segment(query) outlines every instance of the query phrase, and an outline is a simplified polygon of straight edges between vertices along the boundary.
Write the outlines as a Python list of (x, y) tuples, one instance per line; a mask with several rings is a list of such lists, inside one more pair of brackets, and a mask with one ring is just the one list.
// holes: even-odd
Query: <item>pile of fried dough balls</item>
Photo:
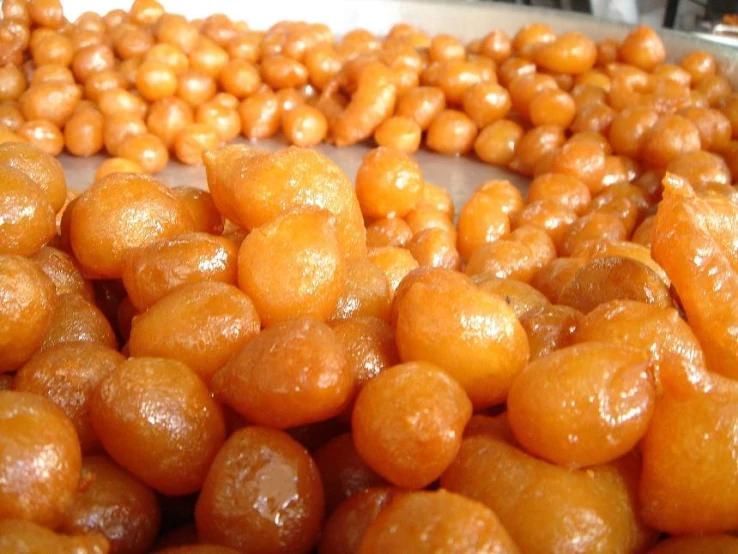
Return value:
[[(545, 24), (529, 24), (511, 37), (500, 29), (468, 44), (399, 24), (383, 38), (358, 29), (337, 38), (325, 25), (285, 21), (262, 33), (220, 14), (194, 21), (166, 12), (156, 0), (136, 0), (131, 8), (67, 21), (58, 0), (3, 0), (0, 36), (0, 552), (34, 554), (425, 554), (701, 554), (738, 553), (738, 205), (733, 176), (738, 175), (738, 96), (711, 54), (697, 50), (671, 64), (658, 33), (641, 26), (620, 40), (593, 41), (579, 32), (557, 34)], [(476, 189), (458, 211), (443, 184), (427, 182), (412, 155), (421, 145), (442, 155), (470, 155), (532, 178), (525, 194), (504, 179), (470, 184)], [(325, 141), (341, 147), (373, 140), (377, 146), (364, 157), (354, 182), (328, 158), (309, 147)], [(166, 186), (154, 177), (172, 157), (186, 164), (205, 163), (208, 189)], [(92, 183), (68, 183), (57, 155), (65, 150), (76, 157), (108, 152)], [(267, 138), (280, 131), (292, 146), (270, 153), (231, 140)]]

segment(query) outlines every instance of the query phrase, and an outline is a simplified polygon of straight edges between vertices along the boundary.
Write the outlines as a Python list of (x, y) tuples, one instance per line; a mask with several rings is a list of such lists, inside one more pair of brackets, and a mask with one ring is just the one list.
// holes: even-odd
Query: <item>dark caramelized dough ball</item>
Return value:
[(70, 534), (91, 535), (98, 534), (103, 536), (109, 541), (111, 554), (139, 553), (149, 552), (158, 533), (161, 519), (159, 502), (152, 490), (108, 459), (101, 456), (84, 458), (82, 465), (80, 489), (72, 505), (65, 515), (60, 531)]
[(81, 462), (80, 446), (73, 425), (60, 409), (49, 400), (36, 394), (13, 391), (0, 391), (0, 450), (4, 460), (0, 467), (0, 520), (17, 518), (32, 521), (52, 528), (57, 526), (70, 506), (77, 491)]
[(191, 367), (203, 381), (209, 382), (212, 376), (253, 337), (259, 332), (260, 320), (249, 297), (235, 287), (224, 283), (212, 282), (201, 282), (182, 286), (164, 297), (145, 312), (133, 319), (129, 345), (132, 355), (162, 357), (179, 360)]
[(568, 306), (554, 304), (537, 307), (520, 316), (520, 322), (526, 333), (530, 350), (530, 359), (535, 360), (571, 343), (571, 337), (583, 315), (580, 311)]
[(494, 552), (498, 554), (518, 554), (519, 550), (492, 510), (477, 501), (441, 489), (437, 491), (414, 492), (400, 495), (392, 499), (367, 528), (358, 554), (381, 554), (389, 552), (411, 552), (419, 554), (433, 554), (452, 550), (458, 554), (475, 554), (481, 552)]
[(29, 144), (19, 142), (0, 144), (0, 165), (6, 165), (22, 172), (35, 183), (43, 192), (55, 213), (60, 211), (66, 200), (67, 186), (63, 168), (59, 161)]
[(144, 311), (171, 292), (184, 285), (197, 282), (219, 282), (235, 285), (237, 281), (237, 259), (238, 251), (236, 245), (227, 238), (214, 236), (204, 233), (186, 233), (170, 239), (161, 239), (146, 246), (130, 250), (124, 258), (122, 280), (131, 301), (138, 311)]
[(565, 348), (544, 356), (529, 364), (516, 378), (510, 391), (507, 403), (509, 421), (518, 443), (531, 454), (566, 467), (582, 467), (613, 461), (630, 451), (645, 434), (653, 412), (656, 393), (649, 365), (648, 353), (623, 346), (600, 343), (587, 343)]
[(217, 398), (256, 424), (284, 429), (326, 420), (338, 415), (344, 408), (354, 388), (354, 376), (343, 344), (332, 330), (324, 323), (307, 318), (282, 321), (259, 333), (213, 377), (212, 388)]
[(637, 513), (636, 495), (640, 469), (636, 456), (631, 455), (613, 463), (580, 470), (568, 470), (540, 460), (491, 434), (479, 434), (465, 439), (454, 462), (441, 478), (441, 487), (481, 502), (494, 511), (522, 552), (533, 554), (549, 554), (553, 552), (564, 552), (573, 554), (641, 552), (655, 542), (656, 534), (641, 523)]
[(560, 303), (576, 308), (585, 313), (589, 312), (604, 302), (611, 300), (635, 300), (662, 307), (672, 307), (672, 299), (669, 289), (659, 275), (646, 265), (634, 259), (620, 256), (598, 258), (586, 263), (577, 271), (572, 282), (564, 288), (559, 299)]
[(318, 554), (358, 554), (361, 542), (367, 529), (396, 494), (402, 494), (398, 490), (387, 487), (371, 487), (356, 493), (339, 505), (328, 518), (322, 531), (318, 550)]
[(22, 257), (0, 255), (0, 297), (3, 301), (0, 305), (0, 373), (11, 372), (22, 366), (41, 346), (51, 325), (53, 315), (57, 305), (55, 286), (35, 262)]
[(54, 311), (49, 329), (42, 345), (42, 350), (64, 343), (87, 342), (99, 344), (113, 349), (117, 348), (117, 340), (114, 332), (110, 324), (98, 307), (77, 293), (66, 293), (57, 297), (57, 305)]
[(243, 241), (239, 250), (238, 267), (238, 286), (252, 298), (263, 323), (267, 326), (295, 317), (312, 317), (326, 321), (334, 311), (343, 288), (345, 265), (338, 239), (335, 217), (328, 210), (312, 210), (287, 213), (252, 231)]
[(71, 421), (77, 433), (83, 453), (90, 453), (102, 450), (101, 446), (90, 422), (89, 409), (90, 398), (100, 382), (119, 366), (126, 358), (111, 348), (99, 344), (79, 342), (56, 345), (36, 354), (17, 372), (14, 382), (15, 390), (33, 393), (45, 396), (61, 408)]
[(155, 554), (239, 554), (239, 551), (231, 548), (209, 544), (198, 544), (186, 545), (167, 548), (161, 550), (157, 550)]
[(172, 237), (192, 230), (194, 226), (193, 220), (183, 203), (170, 192), (168, 188), (153, 178), (144, 175), (116, 173), (108, 175), (95, 183), (78, 198), (71, 216), (71, 247), (85, 274), (101, 278), (119, 278), (122, 273), (123, 260), (130, 249), (147, 245), (159, 239)]
[(106, 554), (110, 552), (109, 545), (106, 539), (99, 535), (68, 536), (56, 533), (48, 528), (23, 519), (0, 519), (0, 551), (16, 553), (43, 554), (51, 552), (60, 553), (89, 554)]
[(433, 482), (449, 465), (457, 453), (463, 429), (471, 416), (472, 406), (462, 387), (437, 366), (424, 362), (413, 362), (394, 366), (385, 370), (363, 387), (356, 401), (352, 417), (352, 426), (354, 443), (359, 454), (375, 472), (402, 488), (422, 488)]
[(56, 222), (54, 212), (43, 192), (22, 170), (0, 165), (0, 254), (28, 256), (35, 254), (48, 242), (52, 239), (56, 231)]
[(245, 554), (307, 554), (312, 551), (320, 532), (324, 516), (324, 497), (319, 472), (308, 451), (282, 431), (253, 426), (233, 432), (211, 465), (196, 506), (195, 519), (201, 540), (232, 547)]
[(225, 438), (225, 422), (221, 408), (211, 397), (207, 387), (194, 371), (178, 361), (155, 358), (131, 358), (122, 364), (102, 382), (94, 394), (91, 403), (91, 419), (94, 429), (106, 450), (116, 462), (154, 489), (168, 495), (182, 495), (194, 492), (201, 488), (209, 467)]
[(355, 448), (351, 433), (344, 433), (332, 439), (316, 451), (313, 456), (315, 462), (320, 473), (325, 494), (326, 514), (329, 515), (344, 501), (360, 491), (372, 487), (385, 485), (386, 481), (369, 467), (361, 458)]

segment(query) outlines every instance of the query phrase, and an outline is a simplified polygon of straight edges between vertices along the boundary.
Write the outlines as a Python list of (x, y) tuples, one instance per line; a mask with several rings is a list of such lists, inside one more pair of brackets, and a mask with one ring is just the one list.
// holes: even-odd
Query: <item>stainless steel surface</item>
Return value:
[[(578, 30), (596, 39), (624, 37), (629, 30), (628, 26), (577, 13), (488, 2), (459, 2), (419, 0), (276, 0), (265, 2), (219, 0), (181, 5), (172, 0), (162, 0), (165, 7), (172, 12), (185, 11), (188, 17), (200, 17), (220, 12), (247, 21), (252, 28), (266, 28), (280, 20), (302, 20), (327, 23), (338, 34), (360, 26), (382, 35), (396, 22), (412, 23), (430, 33), (450, 33), (466, 41), (486, 35), (492, 29), (501, 28), (512, 34), (527, 23), (546, 22), (557, 32)], [(450, 158), (422, 150), (416, 156), (427, 180), (447, 188), (459, 206), (479, 184), (488, 179), (507, 178), (523, 188), (527, 180), (511, 172), (468, 158)], [(738, 89), (738, 54), (730, 47), (698, 39), (691, 35), (674, 31), (661, 30), (670, 60), (676, 60), (693, 49), (703, 49), (712, 52), (719, 61), (724, 72)], [(83, 190), (91, 183), (96, 169), (104, 158), (100, 156), (84, 159), (63, 155), (61, 159), (65, 166), (70, 186)], [(158, 177), (169, 185), (187, 185), (205, 187), (204, 169), (172, 162)], [(336, 161), (353, 180), (362, 157), (371, 148), (366, 144), (343, 149), (322, 144), (318, 149)], [(128, 6), (119, 0), (98, 0), (93, 6), (73, 0), (65, 0), (65, 9), (70, 20), (90, 8), (103, 13), (114, 8)], [(272, 150), (286, 145), (281, 138), (255, 142), (256, 146)]]

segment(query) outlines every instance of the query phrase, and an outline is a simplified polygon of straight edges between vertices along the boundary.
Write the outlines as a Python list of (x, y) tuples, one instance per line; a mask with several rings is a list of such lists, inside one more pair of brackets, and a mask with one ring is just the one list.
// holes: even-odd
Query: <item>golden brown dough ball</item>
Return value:
[(0, 467), (0, 519), (23, 519), (54, 528), (60, 524), (65, 513), (72, 503), (77, 490), (81, 463), (80, 445), (72, 423), (57, 406), (44, 397), (31, 393), (12, 391), (0, 391), (0, 447), (3, 453), (3, 463)]
[(354, 387), (354, 379), (344, 347), (334, 332), (324, 323), (310, 318), (285, 320), (264, 330), (255, 337), (213, 377), (212, 388), (217, 398), (227, 404), (255, 424), (284, 429), (327, 420), (339, 414), (344, 408)]
[(242, 241), (238, 258), (238, 285), (253, 300), (262, 322), (266, 326), (295, 317), (313, 317), (320, 320), (327, 320), (334, 311), (343, 288), (345, 263), (338, 240), (336, 218), (326, 210), (314, 210), (287, 213), (254, 230)]
[(474, 285), (447, 282), (427, 283), (418, 282), (411, 285), (397, 303), (396, 339), (401, 361), (427, 361), (438, 365), (460, 382), (477, 408), (487, 407), (503, 402), (515, 376), (527, 363), (529, 352), (527, 338), (512, 309), (503, 299), (480, 290)]
[(587, 343), (557, 350), (530, 363), (515, 379), (507, 403), (509, 421), (517, 441), (531, 454), (565, 467), (583, 467), (614, 461), (629, 452), (646, 433), (654, 409), (656, 394), (647, 353), (623, 346), (600, 343)]
[(87, 454), (100, 451), (102, 447), (91, 425), (89, 413), (89, 401), (99, 383), (126, 359), (114, 349), (98, 344), (79, 342), (62, 344), (48, 348), (36, 354), (16, 374), (14, 384), (15, 390), (34, 393), (48, 398), (61, 408), (71, 421), (77, 432), (83, 453)]
[(0, 166), (0, 231), (0, 254), (29, 256), (35, 254), (48, 242), (53, 238), (56, 230), (56, 222), (53, 209), (47, 200), (42, 189), (20, 170), (7, 166)]
[(60, 530), (71, 535), (102, 535), (110, 542), (110, 553), (145, 552), (150, 549), (159, 531), (161, 516), (159, 502), (153, 491), (103, 455), (83, 458), (80, 481), (81, 487), (72, 505), (66, 514)]
[(438, 478), (455, 457), (460, 445), (463, 428), (471, 416), (472, 406), (462, 387), (439, 367), (427, 362), (412, 362), (387, 368), (363, 387), (356, 401), (352, 417), (352, 430), (356, 450), (372, 469), (392, 483), (402, 488), (419, 489), (428, 485)]
[(235, 285), (237, 281), (237, 259), (238, 251), (236, 245), (228, 239), (203, 233), (186, 233), (170, 239), (162, 239), (143, 247), (131, 250), (124, 258), (122, 280), (131, 301), (138, 311), (145, 311), (159, 300), (174, 290), (186, 284), (198, 282), (220, 282)]
[(369, 218), (404, 217), (414, 208), (420, 198), (424, 184), (420, 168), (412, 158), (398, 150), (385, 147), (380, 147), (371, 151), (363, 158), (356, 177), (356, 192), (363, 215)]
[(100, 535), (87, 535), (69, 536), (56, 533), (48, 528), (29, 521), (18, 519), (2, 519), (0, 523), (0, 549), (9, 552), (73, 552), (77, 554), (106, 554), (110, 551), (108, 541)]
[(232, 547), (245, 554), (306, 554), (311, 552), (318, 538), (324, 517), (324, 496), (319, 473), (313, 459), (302, 446), (283, 431), (252, 426), (234, 432), (219, 452), (211, 466), (196, 506), (195, 519), (201, 540)]
[(123, 260), (129, 249), (144, 246), (162, 238), (172, 237), (193, 230), (194, 223), (185, 206), (160, 182), (146, 175), (117, 173), (108, 175), (95, 183), (78, 198), (71, 216), (71, 247), (85, 274), (101, 278), (119, 278), (122, 273)]
[(60, 162), (53, 157), (46, 154), (31, 145), (20, 142), (0, 144), (0, 165), (6, 165), (22, 172), (36, 184), (43, 192), (55, 213), (59, 212), (66, 200), (67, 186), (63, 168)]
[(260, 330), (260, 320), (249, 297), (234, 286), (217, 282), (201, 282), (181, 286), (161, 299), (144, 312), (134, 318), (132, 324), (129, 345), (132, 356), (164, 357), (179, 360), (188, 365), (206, 382), (253, 338)]
[(225, 439), (225, 422), (221, 407), (213, 400), (207, 387), (194, 371), (179, 361), (157, 358), (129, 358), (105, 379), (96, 390), (91, 401), (91, 419), (93, 427), (108, 454), (118, 463), (153, 489), (168, 495), (185, 495), (198, 491), (202, 485), (209, 467)]
[(50, 328), (57, 303), (55, 286), (35, 262), (19, 256), (9, 256), (1, 255), (0, 260), (0, 296), (6, 299), (0, 306), (0, 373), (15, 371), (31, 358), (35, 351), (41, 347)]
[(469, 554), (486, 551), (502, 554), (517, 554), (519, 550), (495, 514), (483, 504), (454, 493), (442, 490), (414, 492), (401, 495), (390, 501), (368, 528), (361, 543), (359, 554), (375, 554), (398, 551), (410, 551), (420, 554), (437, 552), (453, 546), (454, 550), (460, 554)]
[[(343, 255), (350, 258), (361, 257), (366, 254), (364, 223), (352, 183), (341, 169), (325, 156), (312, 150), (292, 147), (273, 153), (264, 152), (241, 145), (232, 145), (205, 155), (206, 170), (209, 188), (218, 210), (231, 221), (249, 230), (269, 222), (286, 211), (312, 206), (331, 211), (336, 217), (339, 242)], [(300, 183), (297, 188), (292, 183)]]
[[(656, 534), (640, 521), (636, 499), (640, 470), (638, 458), (632, 454), (613, 463), (580, 470), (562, 468), (536, 458), (498, 436), (482, 433), (465, 439), (454, 462), (441, 478), (442, 488), (481, 502), (493, 510), (522, 552), (537, 554), (549, 553), (558, 549), (567, 552), (588, 552), (600, 549), (604, 552), (641, 552), (655, 542)], [(535, 483), (532, 489), (526, 485)]]

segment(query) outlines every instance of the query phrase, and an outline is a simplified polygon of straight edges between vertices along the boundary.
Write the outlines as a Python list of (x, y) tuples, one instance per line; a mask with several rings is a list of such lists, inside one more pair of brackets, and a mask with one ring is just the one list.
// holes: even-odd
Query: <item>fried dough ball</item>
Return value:
[(671, 307), (673, 302), (668, 287), (657, 273), (646, 265), (632, 258), (620, 256), (610, 256), (594, 259), (584, 264), (576, 273), (573, 280), (561, 291), (559, 302), (587, 313), (603, 303), (612, 300), (635, 300), (662, 307)]
[(310, 553), (318, 539), (324, 516), (324, 496), (319, 472), (308, 452), (298, 443), (282, 431), (254, 426), (233, 432), (211, 465), (196, 506), (195, 519), (201, 540), (232, 547), (245, 554), (305, 554)]
[(238, 280), (240, 288), (251, 297), (264, 325), (268, 326), (293, 317), (307, 316), (326, 321), (334, 311), (343, 287), (345, 264), (338, 240), (336, 218), (329, 211), (312, 209), (308, 211), (287, 213), (252, 231), (243, 241), (239, 250), (238, 267)]
[(0, 467), (0, 519), (23, 519), (53, 528), (60, 524), (65, 513), (71, 506), (78, 486), (81, 463), (80, 445), (72, 423), (56, 405), (46, 398), (35, 394), (15, 391), (0, 391), (0, 449), (3, 453), (3, 463)]
[(111, 554), (148, 552), (158, 534), (161, 518), (159, 503), (152, 490), (105, 457), (93, 456), (84, 459), (82, 464), (80, 492), (76, 496), (74, 502), (66, 514), (60, 530), (69, 534), (102, 535), (109, 541)]
[(178, 361), (158, 358), (129, 358), (104, 380), (93, 394), (90, 413), (93, 428), (106, 450), (116, 462), (153, 489), (168, 495), (183, 495), (198, 491), (202, 485), (211, 463), (225, 439), (225, 422), (221, 408), (212, 398), (206, 386), (193, 370)]
[(41, 347), (51, 326), (57, 303), (54, 283), (47, 277), (37, 263), (22, 257), (1, 255), (0, 260), (0, 295), (4, 300), (0, 305), (0, 374), (17, 370)]
[(533, 457), (520, 449), (491, 434), (482, 433), (465, 439), (455, 460), (441, 478), (441, 487), (483, 503), (493, 511), (522, 552), (540, 554), (559, 551), (575, 553), (596, 552), (639, 552), (655, 542), (655, 534), (640, 522), (635, 501), (640, 469), (638, 459), (633, 454), (613, 463), (580, 470), (571, 470), (553, 465)]
[(369, 152), (363, 159), (356, 176), (356, 194), (364, 216), (370, 218), (405, 217), (415, 206), (420, 198), (424, 184), (420, 168), (414, 160), (402, 152), (391, 148), (381, 146)]
[(355, 448), (352, 433), (344, 433), (332, 439), (315, 451), (313, 457), (320, 473), (325, 494), (326, 514), (330, 515), (340, 504), (357, 493), (368, 488), (382, 486), (388, 484), (385, 480), (371, 469), (361, 458)]
[(67, 186), (63, 169), (61, 163), (53, 157), (48, 155), (29, 144), (20, 142), (0, 144), (0, 165), (6, 165), (22, 172), (35, 183), (42, 191), (55, 213), (60, 211), (66, 200)]
[(480, 408), (495, 405), (504, 401), (515, 374), (527, 363), (529, 352), (527, 338), (512, 309), (503, 299), (478, 289), (473, 285), (438, 281), (413, 283), (396, 302), (397, 308), (396, 339), (400, 358), (404, 361), (425, 361), (437, 364), (463, 385), (475, 407)]
[(143, 312), (171, 292), (187, 284), (199, 282), (219, 282), (236, 285), (237, 281), (237, 261), (238, 251), (236, 245), (228, 239), (203, 233), (186, 233), (171, 239), (162, 239), (142, 247), (130, 250), (124, 257), (122, 276), (122, 280), (131, 301), (137, 310)]
[(335, 215), (338, 238), (341, 250), (346, 257), (361, 257), (366, 253), (364, 224), (360, 208), (351, 182), (339, 167), (326, 157), (312, 150), (292, 147), (273, 153), (258, 151), (242, 145), (232, 145), (204, 155), (209, 188), (218, 210), (229, 220), (250, 230), (271, 221), (286, 211), (312, 206), (328, 210)]
[(405, 549), (419, 553), (430, 553), (449, 548), (461, 554), (485, 551), (514, 554), (520, 552), (492, 510), (482, 504), (459, 495), (442, 490), (432, 492), (415, 492), (401, 495), (391, 500), (367, 529), (359, 550), (360, 554), (400, 551)]
[(161, 299), (144, 312), (133, 318), (129, 344), (130, 351), (133, 356), (162, 357), (181, 361), (195, 371), (202, 380), (208, 382), (217, 371), (249, 341), (260, 331), (260, 320), (255, 308), (248, 296), (235, 287), (225, 283), (215, 282), (201, 282), (183, 285)]
[(56, 225), (54, 212), (42, 189), (20, 170), (7, 166), (0, 166), (0, 231), (0, 254), (28, 256), (35, 254), (55, 235)]
[(17, 552), (40, 553), (52, 552), (82, 554), (107, 554), (111, 551), (108, 541), (99, 534), (88, 535), (69, 536), (56, 533), (48, 528), (29, 521), (18, 519), (1, 519), (0, 524), (0, 550), (7, 552)]
[(649, 369), (648, 353), (621, 346), (593, 343), (588, 343), (562, 349), (542, 357), (527, 365), (516, 378), (510, 390), (507, 403), (509, 421), (517, 441), (531, 454), (566, 467), (584, 467), (613, 461), (630, 451), (645, 434), (653, 412), (656, 393)]
[(672, 537), (660, 542), (657, 546), (647, 552), (650, 554), (697, 554), (705, 552), (711, 552), (715, 554), (731, 554), (738, 549), (738, 538), (730, 535), (715, 533), (716, 534), (687, 535)]
[(225, 402), (254, 423), (284, 429), (326, 420), (339, 414), (344, 408), (354, 387), (354, 378), (344, 346), (333, 331), (324, 323), (311, 319), (291, 319), (279, 323), (258, 334), (222, 369), (214, 375), (212, 388), (218, 399)]
[(74, 292), (59, 295), (49, 329), (42, 345), (42, 350), (61, 344), (80, 342), (87, 342), (99, 344), (115, 349), (117, 345), (117, 340), (114, 331), (105, 316), (97, 306), (79, 294)]
[(100, 451), (102, 447), (91, 425), (89, 411), (90, 398), (99, 384), (126, 359), (110, 347), (94, 343), (78, 342), (56, 345), (36, 354), (17, 373), (14, 380), (14, 390), (29, 392), (47, 397), (64, 411), (73, 424), (79, 438), (82, 452), (87, 454)]
[(437, 366), (424, 362), (412, 362), (387, 368), (363, 387), (356, 401), (352, 417), (353, 438), (357, 451), (370, 467), (387, 480), (403, 488), (423, 488), (438, 478), (455, 457), (459, 447), (463, 429), (471, 415), (471, 403), (462, 387)]
[(390, 288), (390, 283), (387, 276), (379, 266), (368, 259), (358, 259), (354, 260), (347, 260), (342, 293), (339, 296), (331, 319), (335, 320), (366, 316), (375, 317), (384, 321), (388, 321), (393, 292)]
[(77, 200), (71, 216), (71, 246), (76, 258), (86, 275), (98, 278), (119, 278), (122, 274), (124, 257), (130, 249), (144, 246), (159, 239), (173, 237), (193, 230), (194, 222), (186, 207), (160, 182), (146, 175), (117, 173), (108, 175), (92, 184)]
[(318, 554), (358, 554), (361, 542), (367, 529), (396, 494), (401, 494), (398, 489), (387, 487), (371, 487), (357, 492), (338, 506), (328, 518), (323, 528), (318, 549)]
[(734, 381), (714, 375), (711, 390), (697, 391), (680, 397), (667, 393), (660, 397), (647, 433), (642, 443), (643, 469), (639, 493), (642, 518), (653, 528), (676, 534), (721, 532), (735, 529), (738, 507), (734, 490), (737, 484), (735, 458), (738, 446), (731, 422), (735, 409), (738, 388)]

